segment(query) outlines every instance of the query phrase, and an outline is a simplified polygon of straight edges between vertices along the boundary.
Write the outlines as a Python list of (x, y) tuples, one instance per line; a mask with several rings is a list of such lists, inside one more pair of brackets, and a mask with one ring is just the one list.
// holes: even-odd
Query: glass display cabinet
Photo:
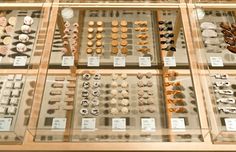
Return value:
[(4, 4), (6, 3), (0, 5), (0, 33), (1, 37), (0, 48), (0, 97), (0, 143), (3, 144), (13, 143), (15, 144), (22, 143), (24, 139), (25, 131), (27, 128), (30, 117), (31, 109), (33, 102), (34, 91), (36, 86), (36, 80), (38, 72), (38, 65), (40, 64), (41, 54), (43, 50), (48, 22), (49, 12), (50, 7), (42, 3), (37, 5), (33, 4), (28, 4), (27, 11), (22, 4), (12, 3)]
[(228, 151), (236, 149), (235, 142), (236, 121), (235, 114), (236, 110), (235, 103), (234, 66), (236, 49), (235, 36), (235, 4), (226, 3), (223, 5), (214, 3), (208, 4), (202, 1), (165, 0), (161, 1), (151, 0), (100, 0), (96, 1), (84, 0), (59, 0), (35, 1), (15, 0), (6, 2), (0, 0), (0, 124), (0, 150), (34, 150), (38, 151), (63, 150), (80, 151), (91, 150), (124, 150), (145, 151), (149, 150), (172, 151), (207, 151), (211, 150)]
[(195, 40), (196, 51), (198, 55), (199, 67), (201, 67), (203, 88), (209, 91), (205, 91), (206, 102), (210, 125), (211, 127), (212, 141), (215, 143), (235, 143), (235, 109), (235, 89), (234, 78), (235, 58), (235, 54), (234, 47), (235, 49), (234, 32), (235, 16), (234, 5), (226, 5), (222, 6), (218, 5), (211, 6), (210, 4), (201, 4), (195, 3), (195, 9), (190, 11), (191, 15), (196, 17), (196, 21), (192, 21), (193, 35), (197, 37)]

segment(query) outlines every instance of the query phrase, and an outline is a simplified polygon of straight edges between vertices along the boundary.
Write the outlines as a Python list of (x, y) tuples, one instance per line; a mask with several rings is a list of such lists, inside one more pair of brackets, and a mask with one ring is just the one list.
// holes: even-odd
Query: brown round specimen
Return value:
[(116, 27), (113, 27), (112, 30), (113, 33), (116, 33), (120, 30)]
[(127, 26), (127, 21), (126, 20), (122, 20), (120, 24), (122, 25), (120, 26)]
[(96, 38), (98, 39), (102, 39), (103, 35), (102, 37), (102, 34), (98, 33), (97, 35), (96, 33)]
[(97, 32), (103, 32), (104, 30), (104, 28), (102, 27), (98, 27), (97, 30)]
[(128, 45), (128, 41), (126, 40), (121, 40), (121, 41), (120, 45), (123, 46), (127, 46)]
[(119, 24), (118, 20), (113, 20), (112, 22), (112, 26), (118, 26)]
[(112, 51), (110, 51), (114, 54), (117, 54), (118, 52), (118, 48), (116, 47), (112, 47)]
[(88, 24), (90, 26), (94, 26), (95, 22), (94, 24), (94, 21), (89, 21)]
[(127, 54), (128, 53), (128, 49), (125, 47), (124, 46), (121, 50), (122, 55), (123, 54)]
[(236, 46), (227, 46), (227, 48), (230, 52), (235, 53), (236, 53)]
[(116, 40), (112, 40), (111, 44), (113, 44), (111, 45), (115, 47), (118, 46), (118, 41)]
[(102, 52), (102, 48), (96, 48), (96, 52), (97, 54), (101, 54)]
[(102, 26), (103, 24), (103, 22), (101, 21), (97, 21), (97, 26)]
[(96, 43), (97, 48), (98, 47), (101, 47), (102, 45), (102, 41), (98, 40)]
[(92, 54), (93, 53), (93, 49), (91, 48), (87, 48), (86, 50), (87, 54)]
[(122, 39), (127, 39), (128, 36), (127, 33), (122, 33), (121, 36)]
[(92, 41), (88, 41), (87, 44), (90, 48), (91, 47), (93, 46), (93, 42)]
[(112, 33), (112, 36), (111, 36), (113, 40), (119, 39), (118, 38), (118, 34), (116, 33)]
[(92, 35), (94, 34), (88, 34), (87, 38), (88, 36), (88, 39), (92, 40), (90, 39), (93, 39), (94, 36)]
[(88, 32), (90, 33), (94, 32), (94, 28), (90, 28), (92, 27), (88, 28)]
[(121, 27), (121, 32), (126, 33), (127, 33), (128, 29), (127, 27)]

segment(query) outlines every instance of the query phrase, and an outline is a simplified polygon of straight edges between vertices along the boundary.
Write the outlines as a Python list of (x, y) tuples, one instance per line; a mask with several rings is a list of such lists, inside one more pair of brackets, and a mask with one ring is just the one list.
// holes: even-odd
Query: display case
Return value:
[[(234, 4), (207, 4), (203, 1), (174, 1), (134, 0), (130, 1), (116, 0), (107, 1), (103, 0), (93, 1), (85, 0), (75, 1), (71, 0), (37, 1), (29, 1), (20, 0), (9, 3), (0, 2), (0, 26), (2, 30), (0, 44), (0, 88), (1, 96), (0, 113), (0, 150), (30, 150), (51, 151), (100, 150), (145, 151), (149, 150), (190, 151), (207, 151), (211, 150), (226, 151), (235, 150), (235, 120), (234, 115), (235, 109), (234, 88), (234, 63), (235, 57), (233, 49), (235, 45), (233, 33), (234, 19)], [(13, 30), (8, 35), (6, 26)], [(11, 23), (15, 15), (15, 26)], [(6, 51), (1, 48), (10, 49)]]
[(0, 96), (1, 100), (0, 107), (0, 144), (18, 144), (22, 143), (24, 139), (25, 131), (27, 128), (30, 117), (31, 110), (38, 71), (38, 66), (41, 60), (41, 55), (44, 46), (49, 14), (50, 7), (43, 3), (36, 5), (34, 4), (28, 5), (27, 10), (20, 8), (21, 4), (10, 3), (6, 4), (1, 4), (0, 9), (0, 21), (1, 19), (0, 32), (1, 37), (0, 48), (0, 74)]
[(195, 16), (196, 20), (191, 22), (194, 31), (193, 35), (197, 37), (195, 40), (196, 53), (197, 53), (199, 64), (202, 74), (201, 79), (202, 77), (203, 88), (209, 91), (205, 91), (206, 103), (211, 128), (212, 140), (215, 143), (235, 143), (235, 113), (234, 108), (235, 110), (234, 102), (235, 104), (234, 79), (235, 58), (234, 45), (234, 40), (232, 41), (234, 37), (235, 11), (233, 6), (229, 6), (221, 7), (217, 5), (212, 6), (205, 4), (195, 4), (195, 9), (190, 11), (191, 15)]

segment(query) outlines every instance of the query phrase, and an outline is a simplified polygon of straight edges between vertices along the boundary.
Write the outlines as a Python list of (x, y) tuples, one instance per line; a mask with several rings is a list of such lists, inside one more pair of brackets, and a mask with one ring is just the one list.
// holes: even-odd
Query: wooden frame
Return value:
[[(23, 151), (28, 150), (63, 150), (67, 151), (78, 150), (123, 150), (121, 151), (133, 150), (140, 151), (155, 150), (184, 151), (182, 150), (205, 151), (214, 150), (221, 151), (231, 151), (236, 149), (236, 145), (230, 144), (231, 145), (213, 144), (211, 140), (211, 136), (209, 132), (208, 120), (204, 101), (211, 99), (210, 95), (202, 92), (202, 88), (208, 89), (206, 76), (207, 72), (202, 68), (198, 66), (197, 64), (195, 48), (200, 46), (193, 44), (192, 36), (199, 37), (196, 31), (191, 32), (190, 26), (196, 28), (196, 24), (193, 20), (189, 21), (188, 13), (191, 13), (195, 7), (192, 3), (187, 5), (181, 1), (181, 3), (157, 3), (150, 5), (148, 3), (142, 6), (138, 3), (135, 3), (131, 6), (124, 3), (101, 4), (91, 3), (83, 3), (78, 5), (63, 3), (59, 4), (59, 1), (55, 0), (53, 6), (49, 2), (47, 5), (52, 8), (46, 11), (50, 11), (50, 16), (46, 15), (44, 17), (46, 22), (50, 17), (50, 24), (48, 24), (46, 41), (42, 55), (41, 65), (37, 68), (26, 70), (5, 69), (0, 71), (2, 73), (14, 73), (18, 71), (25, 73), (38, 73), (38, 76), (34, 98), (34, 103), (32, 107), (31, 116), (28, 129), (26, 133), (24, 141), (22, 145), (0, 145), (0, 150), (19, 150)], [(63, 5), (68, 6), (82, 8), (140, 8), (144, 9), (167, 8), (179, 8), (181, 17), (186, 22), (183, 22), (183, 26), (185, 34), (190, 63), (190, 68), (193, 75), (193, 80), (198, 102), (200, 122), (203, 129), (201, 130), (204, 137), (204, 142), (190, 142), (186, 143), (178, 142), (140, 142), (136, 143), (132, 142), (126, 143), (80, 143), (72, 142), (44, 143), (34, 142), (34, 132), (36, 128), (40, 110), (41, 102), (47, 75), (48, 72), (57, 74), (62, 73), (72, 74), (73, 77), (83, 69), (77, 69), (73, 67), (69, 70), (52, 70), (48, 71), (48, 67), (50, 56), (50, 52), (52, 44), (55, 27), (57, 20), (57, 16), (59, 5)], [(9, 8), (17, 6), (18, 7), (24, 9), (29, 6), (38, 7), (38, 4), (31, 3), (29, 4), (5, 4), (0, 6), (0, 8)], [(236, 4), (232, 5), (225, 4), (221, 5), (211, 4), (199, 4), (199, 6), (206, 6), (210, 8), (221, 8), (236, 7)], [(110, 70), (109, 70), (102, 71), (109, 74)], [(207, 105), (208, 109), (212, 105)], [(130, 70), (124, 70), (127, 72)], [(177, 34), (178, 30), (176, 30)]]

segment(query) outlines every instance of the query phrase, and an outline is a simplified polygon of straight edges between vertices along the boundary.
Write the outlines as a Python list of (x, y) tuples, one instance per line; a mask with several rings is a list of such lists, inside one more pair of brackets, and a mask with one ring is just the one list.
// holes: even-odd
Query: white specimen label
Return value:
[(149, 57), (139, 57), (139, 67), (151, 67), (151, 58)]
[(224, 66), (223, 61), (221, 57), (210, 57), (211, 66), (214, 67), (223, 67)]
[(0, 118), (0, 131), (10, 131), (11, 121), (12, 123), (12, 118)]
[(174, 56), (170, 57), (164, 57), (164, 66), (167, 67), (176, 67), (176, 60)]
[(114, 59), (113, 66), (116, 67), (125, 67), (126, 65), (126, 58), (124, 57), (114, 57)]
[(113, 118), (112, 121), (112, 130), (115, 131), (125, 131), (126, 129), (126, 119), (124, 118)]
[(228, 131), (236, 131), (236, 119), (232, 118), (225, 118), (224, 121), (225, 119), (226, 129)]
[(94, 131), (96, 126), (96, 118), (82, 118), (82, 122), (81, 127), (82, 125), (81, 129), (84, 131)]
[(63, 56), (62, 61), (62, 66), (73, 66), (74, 64), (74, 56)]
[(53, 118), (52, 127), (52, 129), (59, 130), (64, 130), (66, 127), (66, 118)]
[(142, 118), (141, 121), (142, 131), (155, 131), (156, 127), (155, 123), (155, 119), (153, 118)]
[(184, 118), (171, 118), (171, 125), (173, 130), (178, 131), (185, 131), (185, 122)]
[(88, 57), (88, 59), (87, 66), (90, 67), (99, 67), (100, 65), (100, 58), (98, 57)]
[(16, 56), (14, 60), (13, 66), (25, 66), (27, 61), (27, 56)]

